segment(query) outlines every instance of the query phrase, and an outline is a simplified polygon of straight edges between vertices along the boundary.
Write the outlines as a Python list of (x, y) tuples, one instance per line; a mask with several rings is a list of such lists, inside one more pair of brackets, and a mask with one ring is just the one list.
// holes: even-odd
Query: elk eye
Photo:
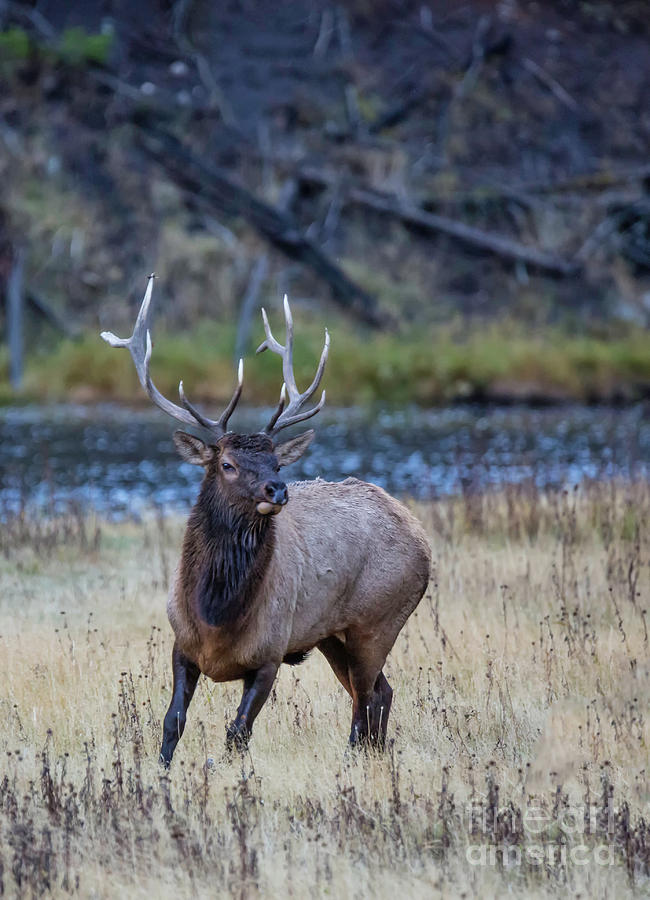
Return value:
[(234, 466), (227, 462), (223, 462), (222, 464), (222, 468), (226, 471), (234, 471)]

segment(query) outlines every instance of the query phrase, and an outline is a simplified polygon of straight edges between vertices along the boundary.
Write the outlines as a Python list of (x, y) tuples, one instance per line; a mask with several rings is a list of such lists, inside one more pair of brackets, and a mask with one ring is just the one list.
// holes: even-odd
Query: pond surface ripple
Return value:
[[(624, 409), (578, 406), (538, 409), (522, 407), (492, 408), (466, 406), (446, 409), (371, 413), (358, 410), (331, 410), (318, 417), (317, 437), (305, 457), (286, 472), (292, 480), (317, 477), (335, 481), (351, 475), (380, 484), (392, 493), (426, 499), (463, 491), (532, 480), (540, 487), (573, 486), (585, 478), (646, 477), (650, 469), (650, 414), (642, 405)], [(63, 509), (72, 502), (104, 514), (129, 515), (154, 506), (187, 511), (196, 494), (202, 471), (179, 461), (171, 439), (173, 425), (155, 410), (133, 410), (111, 405), (94, 406), (10, 407), (0, 410), (0, 512), (18, 511), (24, 503), (49, 511)], [(258, 430), (270, 411), (250, 410), (241, 413), (235, 425), (241, 431)]]

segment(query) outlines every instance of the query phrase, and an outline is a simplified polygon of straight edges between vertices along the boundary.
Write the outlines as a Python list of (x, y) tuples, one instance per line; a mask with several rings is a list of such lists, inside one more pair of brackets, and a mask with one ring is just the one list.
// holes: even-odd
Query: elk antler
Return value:
[(183, 409), (166, 399), (155, 386), (150, 375), (149, 368), (152, 352), (152, 345), (150, 333), (150, 306), (155, 274), (150, 274), (148, 281), (146, 291), (136, 320), (132, 336), (124, 340), (109, 332), (102, 332), (101, 337), (113, 347), (124, 347), (128, 348), (133, 360), (140, 382), (153, 402), (168, 415), (186, 425), (199, 426), (209, 432), (211, 437), (218, 438), (226, 433), (228, 421), (241, 395), (243, 384), (243, 359), (239, 361), (237, 386), (230, 401), (218, 420), (211, 420), (199, 412), (190, 402), (185, 395), (182, 380), (179, 385), (179, 394)]
[[(301, 394), (297, 388), (293, 371), (292, 357), (293, 345), (293, 322), (287, 296), (284, 295), (284, 311), (286, 326), (286, 346), (281, 345), (274, 337), (270, 328), (266, 311), (262, 307), (262, 315), (266, 338), (256, 351), (258, 353), (268, 349), (282, 357), (283, 376), (284, 380), (278, 406), (264, 431), (273, 437), (282, 429), (307, 419), (317, 414), (322, 408), (325, 402), (326, 394), (324, 389), (320, 400), (315, 407), (301, 412), (302, 407), (310, 399), (317, 389), (321, 381), (328, 355), (330, 340), (328, 330), (325, 331), (325, 341), (315, 377), (310, 386)], [(289, 403), (285, 410), (287, 391), (289, 398)]]

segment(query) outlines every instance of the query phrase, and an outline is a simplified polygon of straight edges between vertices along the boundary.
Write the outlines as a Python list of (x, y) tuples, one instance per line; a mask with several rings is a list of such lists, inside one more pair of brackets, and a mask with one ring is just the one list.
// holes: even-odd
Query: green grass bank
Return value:
[[(432, 406), (465, 400), (540, 402), (631, 402), (650, 395), (650, 335), (639, 328), (611, 339), (601, 336), (571, 336), (559, 330), (525, 331), (520, 324), (503, 322), (481, 328), (462, 326), (387, 334), (362, 333), (340, 317), (330, 321), (331, 351), (324, 381), (330, 405), (375, 404), (394, 406), (406, 403)], [(30, 401), (94, 400), (139, 401), (142, 396), (129, 355), (106, 346), (96, 334), (86, 333), (77, 340), (64, 340), (46, 351), (27, 353), (24, 383), (19, 399)], [(162, 332), (156, 335), (151, 375), (166, 395), (175, 395), (181, 378), (191, 396), (198, 400), (219, 402), (230, 396), (235, 373), (233, 356), (234, 328), (204, 322), (191, 331), (175, 335)], [(281, 361), (269, 352), (255, 357), (253, 344), (245, 355), (245, 393), (250, 402), (271, 404), (277, 399), (281, 381)], [(312, 379), (323, 342), (323, 322), (308, 317), (297, 320), (294, 364), (298, 385), (306, 385)], [(0, 350), (0, 402), (13, 402), (17, 396), (9, 387), (7, 350)]]

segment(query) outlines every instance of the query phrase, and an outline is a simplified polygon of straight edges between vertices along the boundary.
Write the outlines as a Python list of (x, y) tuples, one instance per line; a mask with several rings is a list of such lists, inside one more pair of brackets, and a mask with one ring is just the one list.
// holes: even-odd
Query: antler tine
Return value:
[(262, 315), (266, 339), (258, 348), (256, 354), (269, 349), (282, 357), (283, 363), (283, 377), (291, 403), (299, 395), (293, 372), (292, 356), (293, 350), (293, 321), (287, 296), (285, 293), (284, 298), (284, 309), (286, 332), (286, 342), (285, 347), (277, 341), (271, 331), (266, 310), (262, 307)]
[(330, 337), (327, 327), (325, 330), (325, 341), (315, 376), (311, 384), (304, 393), (303, 396), (307, 399), (313, 395), (318, 387), (322, 378), (329, 353)]
[(292, 358), (293, 354), (293, 320), (288, 300), (287, 294), (284, 294), (283, 301), (283, 307), (284, 311), (286, 328), (285, 332), (286, 336), (285, 354), (283, 357), (283, 375), (291, 403), (295, 395), (296, 397), (299, 393), (296, 384), (294, 375)]
[(150, 314), (150, 308), (155, 272), (148, 276), (147, 286), (141, 306), (139, 310), (131, 337), (126, 339), (121, 339), (111, 332), (105, 331), (99, 335), (112, 347), (127, 347), (130, 351), (141, 385), (146, 389), (145, 361), (146, 335), (149, 330)]
[[(144, 372), (144, 386), (151, 400), (163, 411), (177, 420), (187, 425), (203, 424), (192, 413), (181, 408), (165, 398), (156, 387), (151, 378), (149, 368), (152, 352), (152, 344), (150, 332), (147, 328), (146, 335), (146, 347), (143, 370)], [(130, 346), (131, 354), (135, 361), (135, 354)]]
[(227, 429), (227, 423), (235, 408), (240, 398), (243, 387), (243, 373), (244, 367), (242, 358), (240, 358), (238, 366), (238, 383), (231, 399), (226, 408), (219, 418), (218, 425), (223, 429), (224, 433)]
[(152, 345), (150, 333), (151, 301), (155, 275), (153, 272), (148, 279), (146, 291), (137, 317), (131, 337), (123, 339), (110, 332), (102, 332), (101, 337), (112, 347), (124, 347), (129, 350), (140, 382), (154, 403), (165, 412), (186, 425), (197, 425), (197, 420), (189, 412), (176, 406), (165, 398), (154, 385), (149, 372), (149, 367), (152, 351)]
[(324, 406), (326, 398), (326, 392), (324, 389), (320, 400), (316, 406), (310, 409), (289, 417), (279, 419), (277, 425), (269, 431), (272, 434), (276, 434), (282, 429), (308, 419), (316, 415)]
[(265, 308), (262, 306), (261, 311), (266, 337), (265, 341), (257, 348), (256, 353), (257, 354), (269, 349), (276, 353), (281, 353), (284, 349), (282, 345), (275, 339), (270, 328), (267, 314)]
[(225, 434), (227, 430), (227, 424), (241, 396), (243, 388), (243, 359), (240, 358), (238, 368), (238, 382), (230, 401), (218, 420), (212, 420), (202, 414), (189, 400), (185, 394), (182, 379), (179, 385), (179, 396), (183, 405), (197, 421), (200, 425), (218, 436)]
[(284, 409), (286, 401), (286, 384), (283, 383), (281, 391), (279, 403), (274, 413), (265, 430), (267, 432), (271, 432)]
[(179, 383), (179, 397), (184, 407), (196, 420), (200, 425), (208, 430), (212, 430), (215, 424), (215, 422), (204, 416), (189, 400), (185, 394), (182, 379)]
[(101, 337), (113, 347), (125, 347), (129, 349), (140, 381), (152, 401), (164, 412), (186, 425), (194, 426), (198, 425), (208, 431), (212, 437), (221, 437), (226, 431), (226, 425), (241, 395), (243, 384), (243, 360), (239, 361), (237, 387), (228, 405), (218, 420), (212, 420), (202, 415), (190, 402), (185, 395), (182, 380), (179, 385), (179, 394), (183, 407), (177, 406), (162, 395), (153, 382), (149, 369), (152, 352), (152, 344), (150, 330), (151, 302), (154, 274), (150, 274), (148, 281), (146, 291), (130, 338), (123, 339), (110, 332), (102, 332)]
[[(278, 433), (281, 429), (297, 423), (313, 416), (321, 410), (325, 402), (325, 390), (318, 405), (309, 410), (301, 411), (305, 403), (312, 397), (319, 385), (323, 375), (329, 352), (330, 338), (326, 328), (325, 341), (315, 376), (310, 386), (301, 394), (297, 388), (293, 371), (292, 355), (293, 349), (293, 321), (287, 296), (284, 295), (284, 309), (286, 328), (286, 346), (281, 345), (274, 337), (270, 328), (266, 311), (262, 308), (262, 315), (266, 338), (257, 350), (258, 354), (268, 348), (282, 357), (284, 383), (279, 404), (264, 431), (272, 436)], [(289, 403), (285, 410), (286, 396), (285, 389), (289, 396)]]

